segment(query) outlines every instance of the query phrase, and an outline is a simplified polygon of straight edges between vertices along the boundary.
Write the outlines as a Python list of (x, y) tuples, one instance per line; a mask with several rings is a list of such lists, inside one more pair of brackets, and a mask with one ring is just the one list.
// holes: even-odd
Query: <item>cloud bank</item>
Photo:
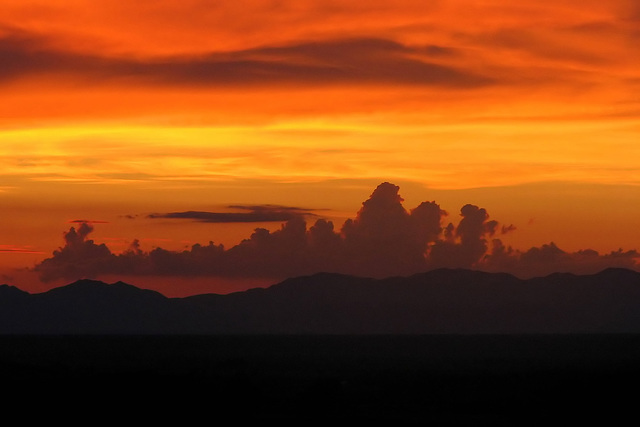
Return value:
[(301, 41), (279, 46), (266, 46), (228, 52), (211, 52), (205, 55), (189, 56), (185, 55), (145, 59), (122, 57), (107, 57), (55, 49), (49, 40), (23, 32), (15, 31), (0, 38), (0, 83), (28, 77), (41, 76), (64, 79), (91, 85), (113, 82), (126, 85), (240, 87), (275, 84), (295, 87), (321, 85), (351, 85), (373, 84), (442, 86), (452, 88), (469, 88), (493, 84), (492, 79), (457, 67), (438, 63), (435, 58), (453, 52), (450, 48), (432, 45), (414, 47), (383, 38), (340, 38), (317, 41)]
[[(98, 244), (89, 238), (94, 226), (87, 222), (64, 233), (64, 245), (35, 268), (42, 280), (92, 278), (102, 275), (202, 276), (256, 278), (283, 278), (321, 272), (336, 272), (371, 277), (382, 277), (412, 274), (438, 268), (464, 268), (511, 273), (521, 277), (544, 275), (555, 272), (594, 273), (608, 267), (638, 268), (637, 260), (640, 256), (636, 250), (618, 250), (604, 255), (588, 248), (571, 254), (551, 243), (521, 251), (505, 246), (498, 236), (515, 230), (514, 225), (504, 225), (492, 219), (485, 209), (469, 203), (460, 208), (458, 224), (444, 221), (450, 216), (434, 201), (425, 201), (413, 209), (406, 210), (397, 185), (386, 182), (378, 186), (353, 218), (347, 220), (338, 231), (330, 220), (318, 219), (309, 227), (300, 211), (292, 208), (291, 217), (275, 232), (257, 227), (249, 238), (228, 249), (211, 242), (206, 245), (197, 244), (185, 251), (171, 251), (159, 247), (145, 253), (136, 239), (124, 253), (114, 253), (104, 244)], [(216, 215), (190, 212), (176, 217), (207, 221), (221, 221)], [(261, 210), (248, 206), (250, 216)]]

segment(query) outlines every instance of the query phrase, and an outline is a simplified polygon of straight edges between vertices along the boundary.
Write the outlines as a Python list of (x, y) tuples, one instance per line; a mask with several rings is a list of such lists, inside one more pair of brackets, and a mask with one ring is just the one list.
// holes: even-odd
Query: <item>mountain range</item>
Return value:
[(374, 279), (327, 273), (288, 279), (267, 288), (257, 288), (229, 294), (205, 294), (179, 298), (169, 298), (155, 291), (143, 289), (121, 282), (110, 284), (92, 280), (82, 280), (41, 293), (31, 294), (9, 285), (0, 285), (0, 333), (5, 334), (543, 334), (640, 333), (640, 272), (624, 269), (607, 269), (593, 275), (577, 275), (562, 273), (524, 280), (508, 274), (456, 269), (440, 269), (405, 277)]

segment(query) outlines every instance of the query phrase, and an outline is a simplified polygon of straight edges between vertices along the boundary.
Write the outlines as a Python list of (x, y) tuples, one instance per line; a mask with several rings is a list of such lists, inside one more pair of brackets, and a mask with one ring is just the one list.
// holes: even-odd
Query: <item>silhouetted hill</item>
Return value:
[(30, 295), (26, 292), (21, 290), (14, 286), (3, 284), (4, 285), (0, 285), (0, 298), (13, 298), (17, 297), (18, 298), (22, 296), (27, 297), (25, 296)]
[(83, 280), (33, 296), (9, 285), (0, 287), (0, 333), (70, 334), (136, 333), (173, 334), (402, 334), (631, 333), (640, 332), (640, 273), (622, 269), (608, 269), (594, 275), (554, 274), (524, 281), (508, 274), (442, 269), (406, 277), (395, 277), (379, 280), (327, 273), (289, 279), (268, 288), (258, 288), (226, 295), (206, 294), (183, 298), (168, 298), (154, 291), (140, 289), (121, 282), (112, 284)]
[(7, 292), (3, 296), (0, 292), (2, 312), (0, 316), (0, 331), (7, 333), (71, 333), (142, 333), (162, 331), (172, 312), (173, 303), (169, 299), (154, 291), (141, 289), (121, 282), (110, 284), (89, 280), (81, 280), (43, 293), (30, 295), (25, 293)]

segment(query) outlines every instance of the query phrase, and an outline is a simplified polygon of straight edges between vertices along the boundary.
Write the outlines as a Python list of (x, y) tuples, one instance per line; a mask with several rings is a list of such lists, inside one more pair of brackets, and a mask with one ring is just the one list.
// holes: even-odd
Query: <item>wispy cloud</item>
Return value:
[(241, 223), (264, 222), (284, 222), (297, 217), (312, 216), (316, 216), (311, 210), (302, 208), (276, 205), (232, 205), (227, 208), (238, 210), (249, 211), (247, 212), (217, 212), (195, 211), (176, 212), (166, 213), (156, 213), (147, 215), (147, 218), (156, 219), (162, 218), (167, 219), (182, 219), (213, 223)]
[(17, 245), (0, 245), (0, 253), (11, 254), (9, 253), (24, 254), (44, 254), (47, 252), (40, 251), (36, 249), (31, 246)]
[(454, 51), (450, 48), (438, 46), (412, 47), (392, 40), (377, 38), (345, 38), (295, 43), (279, 46), (271, 46), (197, 56), (178, 56), (148, 59), (119, 58), (95, 56), (52, 49), (47, 41), (21, 34), (0, 37), (0, 82), (32, 76), (74, 80), (74, 84), (99, 84), (193, 86), (252, 86), (277, 85), (281, 86), (354, 85), (420, 85), (467, 88), (493, 84), (492, 79), (454, 66), (440, 64), (433, 59)]

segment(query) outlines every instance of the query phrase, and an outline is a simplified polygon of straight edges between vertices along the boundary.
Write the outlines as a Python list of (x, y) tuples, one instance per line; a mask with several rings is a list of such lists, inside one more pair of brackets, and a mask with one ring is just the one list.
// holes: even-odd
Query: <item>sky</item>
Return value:
[[(635, 249), (640, 247), (640, 55), (640, 5), (635, 0), (574, 0), (509, 2), (502, 0), (394, 1), (139, 1), (110, 0), (57, 2), (4, 0), (0, 5), (0, 280), (36, 293), (81, 277), (120, 279), (173, 296), (207, 292), (221, 293), (269, 284), (293, 274), (308, 274), (320, 268), (362, 275), (403, 274), (444, 265), (514, 272), (522, 276), (558, 271), (590, 271), (610, 264), (636, 267)], [(427, 201), (441, 213), (418, 220), (413, 211)], [(313, 230), (333, 242), (324, 252), (311, 248)], [(417, 264), (400, 266), (392, 253), (415, 254), (422, 251)], [(269, 258), (274, 252), (285, 258), (304, 253), (296, 269)], [(295, 249), (283, 235), (296, 235), (306, 243)], [(328, 253), (340, 254), (342, 261), (317, 261)], [(171, 258), (154, 265), (150, 260), (162, 252)], [(174, 259), (182, 253), (183, 258), (206, 257), (201, 263)], [(204, 247), (218, 248), (218, 255), (198, 253)], [(406, 234), (423, 236), (419, 245)], [(386, 248), (365, 255), (370, 246)], [(422, 235), (430, 226), (440, 233)]]

